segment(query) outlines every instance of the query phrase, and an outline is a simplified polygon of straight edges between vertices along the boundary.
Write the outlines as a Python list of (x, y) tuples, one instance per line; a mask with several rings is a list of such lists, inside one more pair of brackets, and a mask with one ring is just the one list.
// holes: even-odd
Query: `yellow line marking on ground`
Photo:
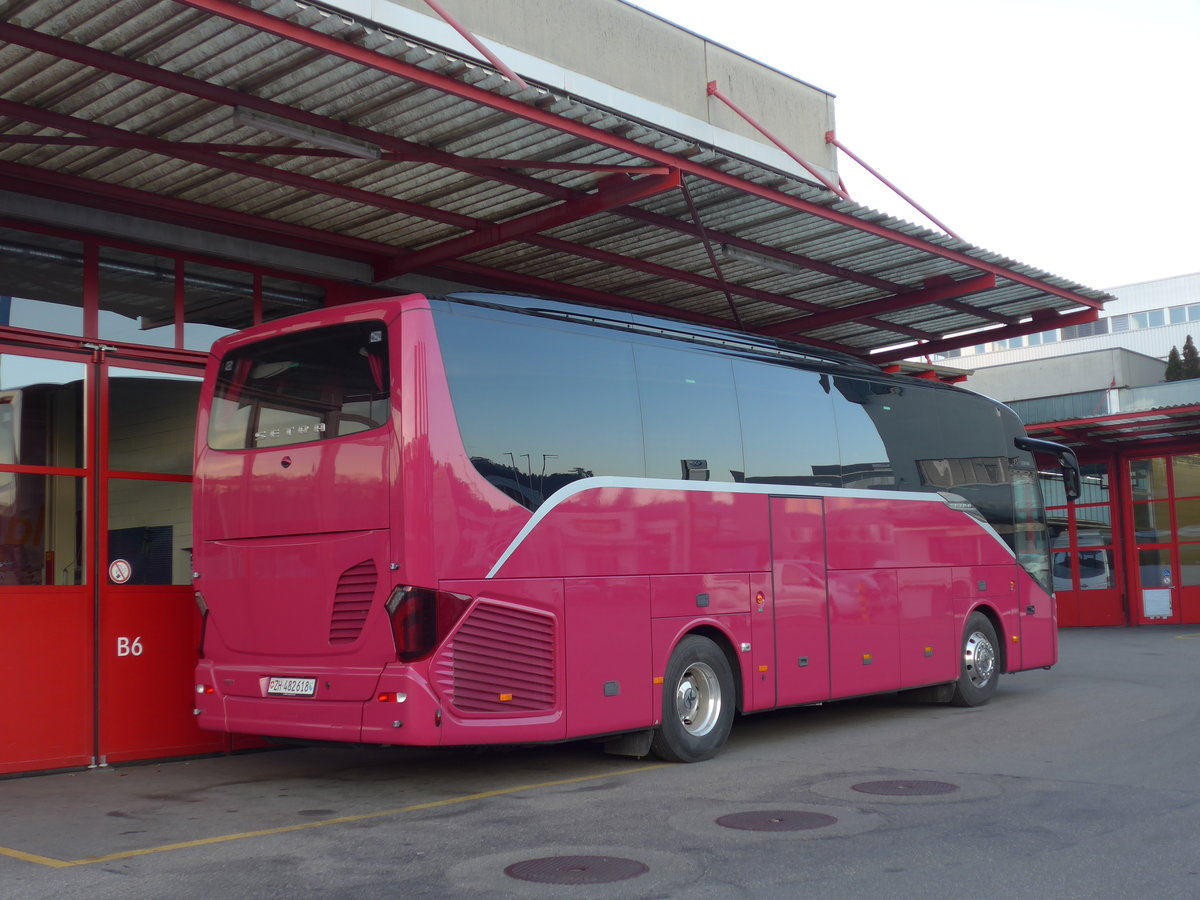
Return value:
[(42, 856), (4, 847), (0, 847), (0, 856), (7, 856), (16, 859), (48, 867), (57, 868), (69, 867), (74, 864), (68, 861), (65, 861)]
[(0, 855), (52, 868), (62, 868), (88, 865), (171, 851), (198, 847), (258, 837), (281, 834), (315, 828), (348, 823), (443, 807), (522, 792), (573, 784), (617, 776), (642, 773), (668, 767), (671, 763), (662, 763), (604, 773), (498, 789), (452, 798), (410, 805), (393, 809), (218, 836), (73, 860), (61, 860), (0, 846)]

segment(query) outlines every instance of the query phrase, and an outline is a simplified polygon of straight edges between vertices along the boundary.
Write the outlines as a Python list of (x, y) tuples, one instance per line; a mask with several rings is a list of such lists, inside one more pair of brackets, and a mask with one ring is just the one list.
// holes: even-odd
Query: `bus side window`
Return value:
[(828, 487), (841, 487), (839, 452), (832, 403), (827, 389), (828, 377), (812, 371), (746, 361), (734, 361), (734, 368), (743, 437), (747, 482)]
[[(478, 314), (456, 313), (437, 317), (438, 335), (462, 442), (477, 471), (494, 487), (527, 508), (534, 509), (568, 483), (591, 476), (643, 477), (645, 470), (632, 351), (626, 342), (577, 333), (571, 326), (516, 323), (481, 309)], [(673, 477), (679, 478), (679, 461), (676, 457)]]
[(730, 360), (691, 351), (639, 346), (635, 350), (648, 478), (681, 478), (681, 460), (704, 461), (709, 481), (728, 482), (740, 480), (744, 471), (741, 441), (741, 429)]
[(889, 421), (896, 412), (895, 401), (899, 395), (891, 393), (892, 388), (855, 378), (835, 377), (832, 394), (839, 446), (840, 468), (843, 486), (849, 488), (885, 489), (895, 487), (896, 475), (884, 441), (879, 434), (889, 428)]

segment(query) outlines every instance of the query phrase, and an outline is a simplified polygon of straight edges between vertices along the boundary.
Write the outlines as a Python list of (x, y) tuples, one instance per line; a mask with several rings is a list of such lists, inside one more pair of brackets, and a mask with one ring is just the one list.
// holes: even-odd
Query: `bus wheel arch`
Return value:
[(994, 617), (994, 612), (984, 606), (973, 611), (967, 616), (961, 636), (960, 673), (955, 683), (951, 703), (956, 706), (967, 707), (981, 706), (987, 703), (995, 693), (1000, 673), (1005, 669), (1005, 649), (998, 635), (1003, 633)]
[(651, 749), (661, 759), (676, 762), (696, 762), (711, 758), (719, 751), (728, 737), (738, 702), (739, 688), (728, 642), (720, 632), (712, 629), (696, 629), (683, 636), (671, 652), (664, 679), (661, 722), (654, 732)]

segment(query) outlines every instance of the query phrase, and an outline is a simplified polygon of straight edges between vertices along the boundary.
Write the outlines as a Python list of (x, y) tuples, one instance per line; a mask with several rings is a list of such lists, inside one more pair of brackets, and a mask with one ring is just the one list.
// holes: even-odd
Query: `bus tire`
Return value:
[(974, 707), (986, 704), (995, 693), (999, 677), (999, 647), (994, 627), (989, 619), (981, 613), (975, 612), (968, 617), (963, 634), (959, 677), (955, 685), (951, 704), (962, 707)]
[(661, 759), (674, 762), (695, 762), (712, 758), (724, 744), (731, 730), (735, 701), (734, 680), (727, 657), (713, 641), (700, 635), (688, 635), (677, 645), (670, 658), (664, 679), (662, 721), (652, 740), (651, 749)]

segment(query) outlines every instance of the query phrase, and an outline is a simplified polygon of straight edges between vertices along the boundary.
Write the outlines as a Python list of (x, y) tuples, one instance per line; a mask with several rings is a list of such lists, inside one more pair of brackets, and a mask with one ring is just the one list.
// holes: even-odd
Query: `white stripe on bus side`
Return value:
[[(907, 491), (886, 491), (773, 484), (709, 482), (614, 476), (595, 476), (575, 481), (558, 490), (541, 504), (486, 575), (487, 580), (493, 578), (541, 521), (559, 505), (571, 497), (583, 492), (608, 488), (630, 488), (642, 490), (701, 491), (712, 493), (766, 494), (777, 496), (853, 498), (858, 499), (895, 499), (914, 502), (937, 502), (949, 505), (950, 501), (938, 493)], [(990, 524), (975, 515), (963, 511), (963, 515), (967, 515), (989, 534), (1015, 558), (1015, 553)]]

